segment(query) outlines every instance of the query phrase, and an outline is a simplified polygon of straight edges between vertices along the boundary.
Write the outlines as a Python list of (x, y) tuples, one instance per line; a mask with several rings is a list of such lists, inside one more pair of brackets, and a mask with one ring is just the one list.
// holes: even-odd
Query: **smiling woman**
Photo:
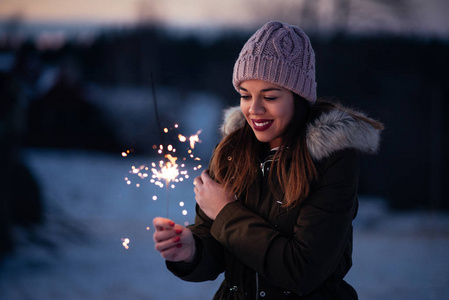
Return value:
[(225, 279), (213, 299), (358, 299), (355, 290), (343, 280), (352, 265), (352, 221), (356, 216), (358, 204), (357, 193), (359, 166), (359, 152), (371, 153), (377, 151), (382, 124), (336, 104), (316, 99), (315, 56), (309, 39), (300, 28), (276, 21), (264, 25), (245, 44), (234, 66), (233, 83), (241, 97), (240, 108), (232, 108), (225, 116), (223, 138), (214, 151), (209, 168), (194, 180), (194, 191), (197, 204), (195, 224), (185, 227), (165, 218), (154, 218), (155, 230), (153, 237), (156, 249), (166, 261), (169, 270), (185, 281), (199, 281), (214, 280), (220, 273), (225, 272)]

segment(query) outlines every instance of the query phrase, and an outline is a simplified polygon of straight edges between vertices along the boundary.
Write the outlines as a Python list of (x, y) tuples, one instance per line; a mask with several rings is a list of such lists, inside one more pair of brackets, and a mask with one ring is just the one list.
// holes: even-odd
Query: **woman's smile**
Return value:
[(273, 123), (273, 120), (259, 119), (252, 119), (253, 126), (252, 126), (254, 130), (259, 131), (264, 131), (270, 128), (270, 127)]

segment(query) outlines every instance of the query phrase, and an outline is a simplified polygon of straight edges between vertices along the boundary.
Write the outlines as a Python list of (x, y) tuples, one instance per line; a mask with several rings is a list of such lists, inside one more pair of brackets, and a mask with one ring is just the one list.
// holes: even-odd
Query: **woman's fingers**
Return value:
[(172, 261), (178, 261), (185, 260), (191, 258), (195, 250), (193, 237), (190, 231), (184, 227), (177, 225), (172, 229), (168, 230), (156, 231), (153, 236), (155, 243), (155, 248), (160, 254), (164, 259)]
[(159, 243), (159, 242), (167, 240), (173, 237), (177, 236), (181, 237), (183, 232), (183, 227), (180, 225), (176, 225), (172, 227), (170, 226), (169, 228), (165, 227), (159, 231), (157, 228), (153, 235), (153, 239), (155, 243)]
[(168, 248), (160, 252), (161, 256), (165, 259), (171, 261), (179, 261), (183, 260), (185, 255), (183, 255), (182, 246), (182, 244), (178, 244), (176, 245)]
[(156, 229), (153, 235), (153, 240), (155, 243), (155, 249), (160, 252), (165, 250), (180, 242), (181, 238), (182, 231), (182, 226), (179, 225), (175, 226), (175, 224), (172, 220), (160, 217), (156, 217), (153, 221), (154, 226)]
[(171, 226), (170, 220), (162, 218), (155, 218), (154, 222), (155, 226), (163, 228), (162, 230), (156, 230), (153, 235), (153, 239), (155, 243), (155, 248), (165, 260), (176, 261), (188, 260), (192, 261), (196, 250), (195, 243), (192, 232), (187, 228), (178, 224)]
[(203, 171), (202, 172), (200, 176), (199, 176), (201, 179), (203, 183), (208, 181), (211, 180), (212, 180), (210, 176), (209, 175), (209, 170), (207, 169)]
[(175, 224), (176, 223), (171, 220), (166, 218), (159, 217), (157, 217), (153, 219), (153, 224), (156, 230), (156, 231), (169, 230), (174, 228)]
[(195, 184), (194, 190), (195, 194), (200, 193), (205, 187), (205, 185), (210, 183), (210, 181), (214, 181), (210, 178), (208, 171), (209, 170), (204, 170), (201, 174), (201, 175), (195, 178), (194, 181), (194, 186)]
[(167, 239), (164, 239), (155, 243), (155, 248), (157, 251), (162, 253), (163, 252), (173, 247), (177, 247), (178, 243), (179, 245), (181, 241), (181, 237), (179, 236), (175, 236)]
[(193, 182), (193, 183), (195, 186), (200, 185), (204, 184), (203, 183), (203, 179), (202, 181), (201, 174), (200, 176), (196, 177)]
[(153, 235), (153, 239), (155, 243), (161, 242), (169, 239), (176, 236), (176, 234), (174, 230), (161, 230), (159, 231), (155, 231), (155, 233)]
[[(178, 226), (172, 228), (168, 230), (166, 229), (154, 232), (153, 239), (155, 243), (155, 248), (161, 255), (165, 259), (170, 260), (174, 260), (180, 256), (180, 248), (182, 248), (183, 236), (182, 234), (183, 232), (182, 226)], [(182, 258), (184, 259), (185, 254)]]

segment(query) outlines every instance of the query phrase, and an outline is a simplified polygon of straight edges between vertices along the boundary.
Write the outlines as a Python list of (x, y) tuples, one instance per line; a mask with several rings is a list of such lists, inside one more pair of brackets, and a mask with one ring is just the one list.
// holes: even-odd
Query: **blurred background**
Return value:
[(201, 131), (193, 153), (205, 166), (219, 138), (218, 129), (223, 109), (240, 101), (231, 83), (233, 65), (242, 46), (255, 30), (270, 20), (278, 20), (301, 26), (310, 37), (316, 53), (318, 94), (362, 111), (385, 124), (380, 154), (363, 158), (360, 179), (360, 213), (355, 222), (354, 265), (346, 279), (358, 289), (360, 299), (445, 299), (449, 291), (449, 120), (449, 76), (449, 2), (442, 0), (277, 0), (208, 1), (204, 0), (82, 0), (69, 2), (53, 0), (0, 0), (0, 293), (4, 299), (210, 299), (220, 281), (195, 284), (182, 282), (167, 271), (152, 242), (152, 218), (166, 215), (181, 223), (193, 223), (195, 203), (191, 180), (199, 174), (198, 161), (188, 158), (185, 162), (190, 177), (170, 188), (161, 188), (133, 171), (158, 162), (163, 156), (157, 153), (158, 144), (172, 144), (180, 153), (189, 147), (177, 139), (178, 133), (188, 137)]

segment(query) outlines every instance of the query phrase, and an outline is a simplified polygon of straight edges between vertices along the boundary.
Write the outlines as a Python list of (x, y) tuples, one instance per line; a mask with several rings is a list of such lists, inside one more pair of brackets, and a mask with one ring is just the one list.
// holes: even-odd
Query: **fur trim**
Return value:
[(363, 153), (377, 153), (380, 141), (380, 131), (369, 124), (359, 119), (353, 117), (345, 111), (335, 109), (323, 114), (309, 124), (307, 128), (307, 135), (306, 139), (309, 152), (314, 160), (320, 160), (329, 156), (333, 153), (345, 149), (355, 149)]
[(223, 115), (223, 120), (222, 124), (220, 128), (220, 131), (223, 137), (228, 135), (234, 131), (238, 129), (243, 127), (246, 121), (246, 120), (239, 106), (234, 106), (236, 107), (230, 107), (224, 110)]
[[(355, 118), (345, 111), (335, 109), (324, 113), (307, 125), (307, 144), (309, 152), (313, 160), (318, 161), (330, 156), (331, 154), (344, 149), (354, 149), (364, 153), (372, 154), (377, 152), (380, 144), (380, 131), (362, 120)], [(238, 129), (244, 126), (246, 121), (239, 107), (231, 107), (224, 111), (223, 123), (220, 129), (223, 137)], [(357, 112), (352, 112), (363, 116), (364, 114)]]

